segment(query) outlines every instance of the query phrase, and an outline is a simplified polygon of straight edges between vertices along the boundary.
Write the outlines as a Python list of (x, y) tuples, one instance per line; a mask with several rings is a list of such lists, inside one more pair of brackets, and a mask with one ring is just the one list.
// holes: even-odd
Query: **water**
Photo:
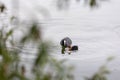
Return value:
[[(20, 14), (22, 19), (25, 18), (27, 18), (31, 16), (33, 17), (35, 15), (34, 13), (37, 13), (39, 17), (40, 17), (40, 23), (42, 21), (43, 28), (42, 26), (43, 34), (43, 38), (46, 40), (51, 40), (56, 45), (54, 46), (58, 46), (57, 49), (54, 50), (55, 55), (53, 55), (59, 59), (68, 59), (68, 60), (75, 68), (74, 74), (75, 76), (75, 80), (83, 80), (85, 75), (89, 77), (93, 75), (99, 68), (101, 65), (105, 63), (106, 59), (110, 56), (114, 56), (116, 58), (108, 64), (107, 67), (110, 69), (111, 73), (112, 74), (108, 75), (109, 80), (119, 80), (120, 78), (119, 74), (120, 74), (120, 27), (120, 8), (119, 10), (120, 4), (119, 6), (120, 2), (119, 0), (112, 0), (108, 2), (103, 2), (101, 6), (99, 8), (92, 10), (82, 5), (76, 4), (73, 2), (71, 5), (70, 9), (67, 11), (56, 11), (53, 4), (49, 4), (50, 0), (47, 2), (45, 2), (47, 4), (43, 4), (44, 2), (46, 0), (40, 0), (43, 2), (39, 3), (43, 6), (41, 7), (46, 7), (47, 11), (50, 13), (50, 17), (49, 15), (42, 17), (38, 13), (38, 12), (34, 12), (33, 9), (35, 9), (34, 4), (33, 6), (33, 1), (31, 0), (24, 2), (24, 0), (21, 0), (20, 9)], [(66, 36), (71, 38), (73, 42), (73, 45), (78, 45), (79, 47), (79, 51), (75, 52), (70, 55), (67, 54), (63, 55), (61, 54), (60, 47), (60, 40)], [(25, 56), (24, 54), (20, 56), (24, 57), (23, 58), (33, 59), (34, 57), (34, 55), (29, 55)], [(37, 4), (40, 1), (36, 0)]]
[(120, 31), (119, 33), (120, 27), (120, 10), (118, 10), (119, 5), (120, 1), (117, 0), (106, 3), (104, 3), (101, 7), (96, 10), (91, 11), (91, 10), (84, 8), (79, 7), (75, 8), (75, 5), (72, 5), (72, 7), (70, 11), (66, 12), (62, 12), (55, 14), (53, 13), (52, 17), (54, 18), (49, 21), (48, 19), (48, 24), (45, 25), (48, 27), (43, 28), (44, 32), (44, 35), (45, 39), (51, 39), (52, 36), (52, 40), (59, 46), (59, 43), (61, 39), (67, 36), (71, 38), (73, 42), (73, 45), (78, 45), (79, 47), (79, 51), (70, 55), (67, 54), (63, 55), (60, 54), (60, 47), (58, 49), (56, 52), (58, 58), (63, 58), (68, 59), (75, 68), (74, 74), (76, 80), (83, 80), (85, 75), (89, 77), (93, 75), (97, 70), (98, 72), (99, 67), (103, 65), (106, 61), (106, 59), (110, 56), (115, 56), (115, 59), (107, 65), (108, 68), (111, 72), (111, 74), (107, 76), (109, 80), (119, 80), (120, 76), (119, 78), (120, 68), (119, 70), (120, 64)]

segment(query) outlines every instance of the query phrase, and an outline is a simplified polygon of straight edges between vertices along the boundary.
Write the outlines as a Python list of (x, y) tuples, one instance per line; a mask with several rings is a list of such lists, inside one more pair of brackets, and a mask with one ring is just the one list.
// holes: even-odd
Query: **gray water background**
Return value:
[[(54, 1), (51, 4), (51, 0), (47, 0), (49, 1), (47, 2), (44, 0), (38, 1), (40, 0), (34, 0), (36, 1), (30, 0), (20, 0), (19, 9), (19, 13), (21, 20), (29, 20), (29, 18), (33, 18), (36, 14), (39, 16), (38, 22), (41, 24), (42, 22), (42, 28), (43, 36), (44, 40), (51, 40), (57, 48), (54, 51), (55, 55), (53, 55), (59, 59), (68, 59), (68, 60), (75, 68), (74, 74), (75, 76), (75, 80), (83, 80), (84, 75), (85, 76), (90, 76), (94, 74), (99, 68), (101, 65), (105, 63), (106, 59), (110, 56), (115, 56), (115, 59), (107, 65), (110, 70), (111, 70), (111, 74), (109, 75), (108, 76), (109, 80), (119, 80), (120, 76), (119, 77), (120, 71), (120, 22), (120, 1), (118, 0), (111, 0), (107, 2), (103, 2), (100, 7), (93, 10), (88, 7), (84, 6), (82, 3), (78, 4), (76, 4), (73, 0), (71, 3), (70, 9), (68, 10), (60, 11), (56, 10)], [(78, 45), (79, 47), (79, 51), (72, 53), (74, 54), (68, 55), (69, 54), (62, 55), (60, 51), (61, 48), (59, 43), (62, 38), (66, 37), (66, 36), (70, 37), (73, 41), (73, 45)], [(27, 60), (35, 58), (34, 57), (34, 55), (24, 55), (24, 54), (20, 56), (24, 58), (22, 59), (26, 59), (26, 61), (26, 62), (22, 64), (28, 63), (28, 67), (30, 66), (28, 61)], [(8, 6), (11, 10), (13, 7), (11, 2), (6, 0), (2, 0), (0, 1), (5, 1), (5, 4), (10, 4), (6, 6)], [(45, 9), (39, 9), (41, 10), (37, 11), (38, 7), (36, 8), (33, 4), (39, 5), (39, 4)], [(34, 53), (34, 49), (30, 50), (32, 49), (29, 46), (26, 52), (25, 53), (29, 51), (29, 52)], [(17, 35), (20, 35), (20, 32), (16, 32)], [(39, 12), (43, 12), (43, 15), (39, 14)], [(15, 13), (10, 12), (13, 14)]]

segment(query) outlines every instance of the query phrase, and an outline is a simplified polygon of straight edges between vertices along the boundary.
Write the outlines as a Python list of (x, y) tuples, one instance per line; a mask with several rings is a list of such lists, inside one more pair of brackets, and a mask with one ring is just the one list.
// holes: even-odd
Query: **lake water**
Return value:
[[(43, 28), (42, 26), (43, 32), (43, 38), (46, 40), (51, 40), (56, 45), (54, 46), (58, 46), (57, 50), (54, 51), (55, 54), (56, 52), (55, 56), (60, 59), (68, 59), (75, 68), (74, 74), (75, 76), (75, 80), (83, 80), (84, 78), (84, 76), (89, 76), (88, 77), (92, 75), (98, 70), (101, 65), (105, 63), (106, 59), (110, 56), (114, 56), (116, 58), (108, 64), (107, 67), (110, 69), (111, 73), (112, 74), (108, 75), (109, 80), (119, 80), (120, 78), (119, 74), (120, 74), (120, 27), (120, 1), (118, 0), (111, 0), (107, 2), (103, 2), (99, 8), (93, 9), (93, 10), (81, 4), (77, 4), (74, 2), (71, 3), (71, 6), (69, 10), (61, 11), (56, 10), (54, 6), (54, 3), (49, 4), (50, 0), (44, 4), (45, 0), (41, 0), (41, 3), (42, 7), (46, 7), (47, 10), (44, 12), (48, 11), (50, 13), (43, 16), (44, 15), (39, 15), (38, 12), (36, 12), (40, 18), (40, 22), (42, 22)], [(66, 37), (66, 36), (71, 38), (73, 42), (73, 45), (78, 45), (79, 47), (79, 51), (75, 52), (70, 55), (67, 54), (63, 55), (61, 54), (60, 49), (60, 45), (59, 43), (62, 38)], [(22, 19), (27, 18), (31, 16), (34, 16), (34, 12), (32, 15), (33, 9), (36, 8), (32, 6), (34, 1), (34, 3), (39, 2), (39, 0), (33, 1), (26, 0), (26, 2), (23, 1), (25, 0), (21, 0), (20, 9), (20, 14)]]
[(73, 42), (73, 45), (78, 45), (79, 47), (79, 51), (70, 55), (67, 54), (63, 55), (60, 54), (60, 47), (56, 53), (58, 56), (58, 58), (67, 58), (75, 67), (75, 72), (74, 72), (76, 80), (83, 80), (84, 78), (84, 76), (90, 76), (94, 74), (99, 68), (101, 65), (105, 63), (106, 59), (110, 56), (115, 56), (115, 59), (106, 66), (110, 69), (111, 73), (108, 77), (109, 80), (119, 80), (120, 78), (119, 74), (120, 72), (120, 28), (120, 10), (118, 9), (120, 1), (116, 0), (112, 0), (109, 2), (103, 3), (103, 5), (99, 8), (95, 10), (91, 10), (85, 7), (84, 9), (83, 7), (76, 5), (72, 5), (72, 6), (68, 12), (60, 12), (56, 13), (51, 11), (52, 15), (52, 18), (49, 22), (48, 20), (48, 24), (44, 24), (48, 27), (43, 28), (44, 32), (44, 37), (54, 41), (58, 46), (60, 46), (59, 43), (61, 39), (67, 36), (71, 38)]

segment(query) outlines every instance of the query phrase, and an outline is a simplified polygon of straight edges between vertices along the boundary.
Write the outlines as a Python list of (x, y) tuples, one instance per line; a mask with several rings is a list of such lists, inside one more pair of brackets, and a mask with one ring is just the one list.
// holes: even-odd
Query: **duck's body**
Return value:
[(62, 47), (61, 53), (64, 54), (65, 48), (69, 48), (67, 49), (71, 50), (72, 41), (71, 40), (69, 37), (67, 37), (63, 38), (60, 42), (60, 43)]
[(62, 39), (60, 43), (62, 47), (63, 46), (66, 47), (70, 47), (72, 44), (72, 42), (70, 38), (68, 37), (66, 37)]
[(71, 46), (72, 44), (72, 40), (68, 37), (63, 38), (60, 42), (61, 47), (62, 45), (61, 53), (64, 54), (66, 52), (70, 54), (72, 51), (77, 51), (78, 50), (78, 46), (77, 45)]

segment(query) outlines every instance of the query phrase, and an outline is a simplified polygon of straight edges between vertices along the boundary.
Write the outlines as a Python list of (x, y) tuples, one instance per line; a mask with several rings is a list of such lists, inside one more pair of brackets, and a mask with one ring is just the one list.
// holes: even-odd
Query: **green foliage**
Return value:
[(55, 75), (54, 80), (74, 80), (74, 76), (72, 74), (72, 70), (74, 69), (73, 66), (70, 66), (64, 65), (66, 60), (56, 61), (58, 60), (53, 59), (52, 60), (51, 64), (55, 66), (52, 66), (53, 69), (57, 71), (56, 73), (55, 71)]
[[(60, 10), (67, 9), (70, 7), (70, 2), (72, 2), (72, 0), (57, 0), (56, 4), (58, 9)], [(88, 5), (87, 6), (91, 7), (89, 8), (94, 8), (99, 6), (102, 1), (108, 1), (106, 0), (84, 0), (84, 3)], [(80, 0), (73, 0), (76, 1), (78, 3), (82, 1)]]
[(35, 42), (40, 40), (41, 38), (41, 32), (37, 25), (38, 24), (33, 23), (31, 27), (29, 28), (27, 29), (29, 29), (28, 34), (27, 34), (21, 39), (21, 43), (29, 42), (31, 39), (31, 41), (35, 41)]
[(107, 58), (107, 63), (111, 61), (116, 57), (112, 56)]
[(4, 4), (0, 4), (0, 11), (1, 13), (5, 11), (6, 8)]
[[(67, 80), (67, 78), (70, 78), (68, 77), (67, 77), (69, 73), (69, 69), (68, 71), (64, 70), (68, 68), (67, 65), (64, 69), (65, 64), (62, 64), (53, 57), (49, 55), (49, 49), (50, 45), (48, 45), (49, 43), (42, 41), (40, 37), (40, 30), (36, 28), (39, 27), (33, 24), (33, 26), (31, 28), (28, 33), (30, 34), (25, 35), (26, 39), (27, 40), (23, 40), (24, 38), (24, 36), (21, 40), (20, 44), (22, 43), (23, 45), (21, 49), (23, 49), (24, 45), (28, 45), (24, 43), (29, 42), (30, 39), (33, 43), (37, 43), (40, 44), (35, 46), (37, 46), (37, 50), (36, 54), (37, 54), (36, 60), (35, 58), (33, 65), (32, 63), (30, 64), (34, 67), (31, 68), (31, 72), (33, 72), (33, 77), (28, 78), (24, 75), (28, 73), (26, 72), (25, 71), (26, 67), (25, 66), (21, 68), (19, 63), (22, 61), (20, 61), (21, 59), (19, 55), (18, 56), (19, 52), (18, 50), (13, 48), (14, 47), (10, 47), (13, 49), (9, 49), (7, 46), (6, 42), (9, 41), (8, 37), (9, 37), (13, 34), (13, 30), (7, 31), (9, 32), (3, 34), (3, 30), (0, 30), (0, 55), (2, 58), (0, 61), (0, 80), (17, 80), (15, 79), (22, 80), (30, 80), (32, 78), (34, 79), (32, 80), (64, 80), (64, 76), (66, 79)], [(44, 71), (48, 68), (49, 71), (49, 69), (52, 71), (47, 72), (48, 71)], [(58, 69), (54, 69), (52, 70), (50, 69), (52, 68), (51, 66)], [(56, 77), (52, 75), (55, 71)], [(61, 68), (57, 68), (58, 67), (60, 66)], [(39, 43), (37, 42), (35, 41), (39, 41)], [(63, 76), (64, 71), (65, 73)], [(52, 64), (52, 65), (50, 64), (51, 62)], [(60, 69), (62, 68), (62, 70)], [(60, 76), (58, 77), (56, 76)], [(57, 77), (57, 79), (55, 78)]]
[[(50, 46), (51, 46), (49, 42), (42, 41), (41, 36), (41, 31), (40, 26), (38, 26), (34, 21), (33, 24), (30, 26), (26, 25), (27, 28), (28, 26), (28, 30), (27, 34), (23, 34), (25, 35), (21, 38), (20, 42), (16, 43), (12, 38), (14, 33), (15, 32), (13, 31), (17, 29), (10, 29), (9, 31), (4, 30), (7, 28), (3, 26), (0, 30), (0, 63), (0, 80), (74, 80), (68, 78), (72, 78), (72, 74), (71, 74), (69, 66), (66, 66), (66, 64), (62, 64), (61, 61), (58, 60), (54, 57), (49, 54), (50, 52)], [(26, 68), (28, 68), (24, 65), (21, 66), (20, 61), (21, 63), (21, 56), (18, 54), (21, 54), (21, 51), (24, 49), (25, 45), (29, 45), (29, 43), (31, 43), (35, 44), (37, 51), (35, 53), (36, 57), (33, 62), (32, 64), (31, 62), (32, 69), (31, 67), (30, 71), (32, 75), (31, 77), (28, 77), (24, 74), (28, 74), (28, 72), (26, 72)], [(17, 47), (17, 45), (18, 44), (22, 45), (19, 47), (18, 48), (22, 49), (20, 50), (13, 47)], [(2, 12), (4, 10), (0, 11)], [(0, 7), (2, 9), (4, 8), (2, 8)], [(8, 43), (10, 44), (7, 44)]]
[(115, 58), (112, 56), (108, 58), (105, 64), (103, 64), (100, 68), (91, 78), (87, 78), (87, 77), (84, 79), (89, 80), (107, 80), (107, 79), (106, 75), (110, 74), (110, 72), (106, 66), (107, 66), (108, 62), (109, 62)]
[(97, 5), (96, 0), (90, 0), (89, 5), (92, 7)]

